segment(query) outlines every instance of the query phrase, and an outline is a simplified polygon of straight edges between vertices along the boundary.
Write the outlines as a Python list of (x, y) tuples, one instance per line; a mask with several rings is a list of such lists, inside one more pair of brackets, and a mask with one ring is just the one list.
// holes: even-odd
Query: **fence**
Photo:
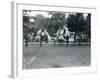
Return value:
[(60, 47), (64, 46), (62, 47), (71, 46), (90, 46), (91, 44), (91, 42), (87, 41), (89, 42), (82, 42), (78, 43), (80, 42), (68, 41), (70, 42), (63, 41), (61, 42), (55, 41), (43, 42), (45, 41), (41, 42), (31, 42), (25, 43), (25, 40), (23, 43), (24, 48), (26, 45), (26, 47), (31, 46), (42, 46), (40, 47), (44, 46), (49, 47), (50, 46), (54, 47), (52, 46), (56, 47)]

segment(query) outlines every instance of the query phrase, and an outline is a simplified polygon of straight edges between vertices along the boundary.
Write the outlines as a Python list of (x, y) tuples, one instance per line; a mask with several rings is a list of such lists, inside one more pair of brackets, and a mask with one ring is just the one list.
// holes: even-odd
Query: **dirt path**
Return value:
[(90, 52), (90, 47), (88, 46), (82, 46), (66, 47), (37, 47), (31, 46), (33, 47), (25, 47), (23, 50), (23, 68), (26, 69), (42, 68), (52, 68), (65, 67), (80, 66), (89, 66), (90, 64), (90, 55), (91, 57)]

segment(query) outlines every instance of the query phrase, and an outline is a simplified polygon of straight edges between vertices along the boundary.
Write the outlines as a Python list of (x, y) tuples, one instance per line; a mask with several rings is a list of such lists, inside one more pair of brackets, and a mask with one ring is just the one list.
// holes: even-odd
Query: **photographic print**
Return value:
[(91, 14), (89, 13), (68, 12), (56, 11), (50, 11), (28, 10), (24, 10), (22, 11), (23, 25), (23, 64), (23, 69), (33, 69), (52, 68), (60, 68), (67, 67), (84, 66), (90, 66), (91, 64)]
[(96, 32), (95, 28), (96, 24), (96, 9), (94, 8), (80, 7), (67, 6), (47, 5), (43, 5), (27, 3), (23, 3), (13, 2), (12, 5), (12, 54), (11, 56), (12, 60), (11, 69), (11, 73), (12, 77), (16, 78), (17, 77), (24, 77), (43, 76), (47, 76), (48, 72), (48, 76), (56, 74), (56, 75), (65, 74), (76, 73), (91, 72), (95, 72), (96, 70), (96, 57), (95, 36), (94, 32)]

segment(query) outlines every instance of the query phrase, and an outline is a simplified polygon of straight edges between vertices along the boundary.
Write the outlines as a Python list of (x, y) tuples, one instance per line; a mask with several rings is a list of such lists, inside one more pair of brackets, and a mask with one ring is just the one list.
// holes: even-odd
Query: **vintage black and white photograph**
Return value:
[(36, 69), (55, 68), (60, 68), (75, 67), (79, 67), (90, 66), (91, 64), (91, 13), (70, 12), (64, 11), (54, 11), (36, 10), (30, 10), (24, 9), (22, 10), (23, 30), (23, 51), (22, 55), (23, 59), (22, 61), (23, 67), (22, 65), (23, 69)]

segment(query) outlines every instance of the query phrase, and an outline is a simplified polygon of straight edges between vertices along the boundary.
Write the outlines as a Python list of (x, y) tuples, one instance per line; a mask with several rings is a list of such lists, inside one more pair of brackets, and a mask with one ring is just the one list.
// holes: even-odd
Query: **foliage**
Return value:
[(48, 26), (49, 29), (47, 30), (52, 33), (50, 33), (53, 37), (53, 32), (55, 34), (57, 31), (58, 30), (61, 28), (63, 28), (63, 24), (64, 26), (66, 21), (65, 17), (65, 13), (61, 12), (51, 12), (47, 13), (52, 16), (51, 17), (49, 21), (50, 21), (49, 25)]
[(86, 30), (85, 30), (88, 34), (89, 39), (91, 36), (91, 14), (87, 14), (89, 15), (86, 17)]
[[(51, 15), (49, 16), (51, 17), (46, 17), (41, 14), (37, 14), (36, 16), (31, 16), (27, 14), (31, 12), (31, 10), (23, 10), (23, 23), (31, 24), (31, 26), (34, 26), (32, 27), (36, 29), (33, 30), (39, 30), (37, 29), (43, 28), (47, 30), (47, 32), (51, 35), (49, 36), (54, 36), (54, 35), (58, 30), (63, 28), (64, 25), (67, 25), (69, 31), (77, 33), (84, 33), (88, 34), (88, 36), (89, 38), (91, 34), (90, 33), (91, 20), (90, 22), (91, 19), (91, 14), (88, 14), (86, 18), (85, 17), (83, 13), (71, 13), (71, 14), (69, 13), (68, 17), (66, 17), (66, 13), (62, 12), (48, 12), (48, 16)], [(31, 23), (30, 20), (30, 16), (33, 20), (34, 17), (34, 21), (32, 25)]]
[(74, 13), (76, 14), (71, 14), (68, 16), (67, 23), (69, 30), (77, 33), (82, 32), (84, 32), (86, 28), (85, 25), (86, 27), (86, 22), (82, 13)]
[(30, 21), (29, 20), (30, 18), (28, 14), (29, 13), (32, 11), (28, 10), (23, 10), (23, 23), (29, 23)]
[(58, 30), (59, 28), (63, 28), (62, 27), (65, 23), (65, 14), (62, 12), (50, 12), (49, 15), (51, 15), (51, 25), (57, 29)]

